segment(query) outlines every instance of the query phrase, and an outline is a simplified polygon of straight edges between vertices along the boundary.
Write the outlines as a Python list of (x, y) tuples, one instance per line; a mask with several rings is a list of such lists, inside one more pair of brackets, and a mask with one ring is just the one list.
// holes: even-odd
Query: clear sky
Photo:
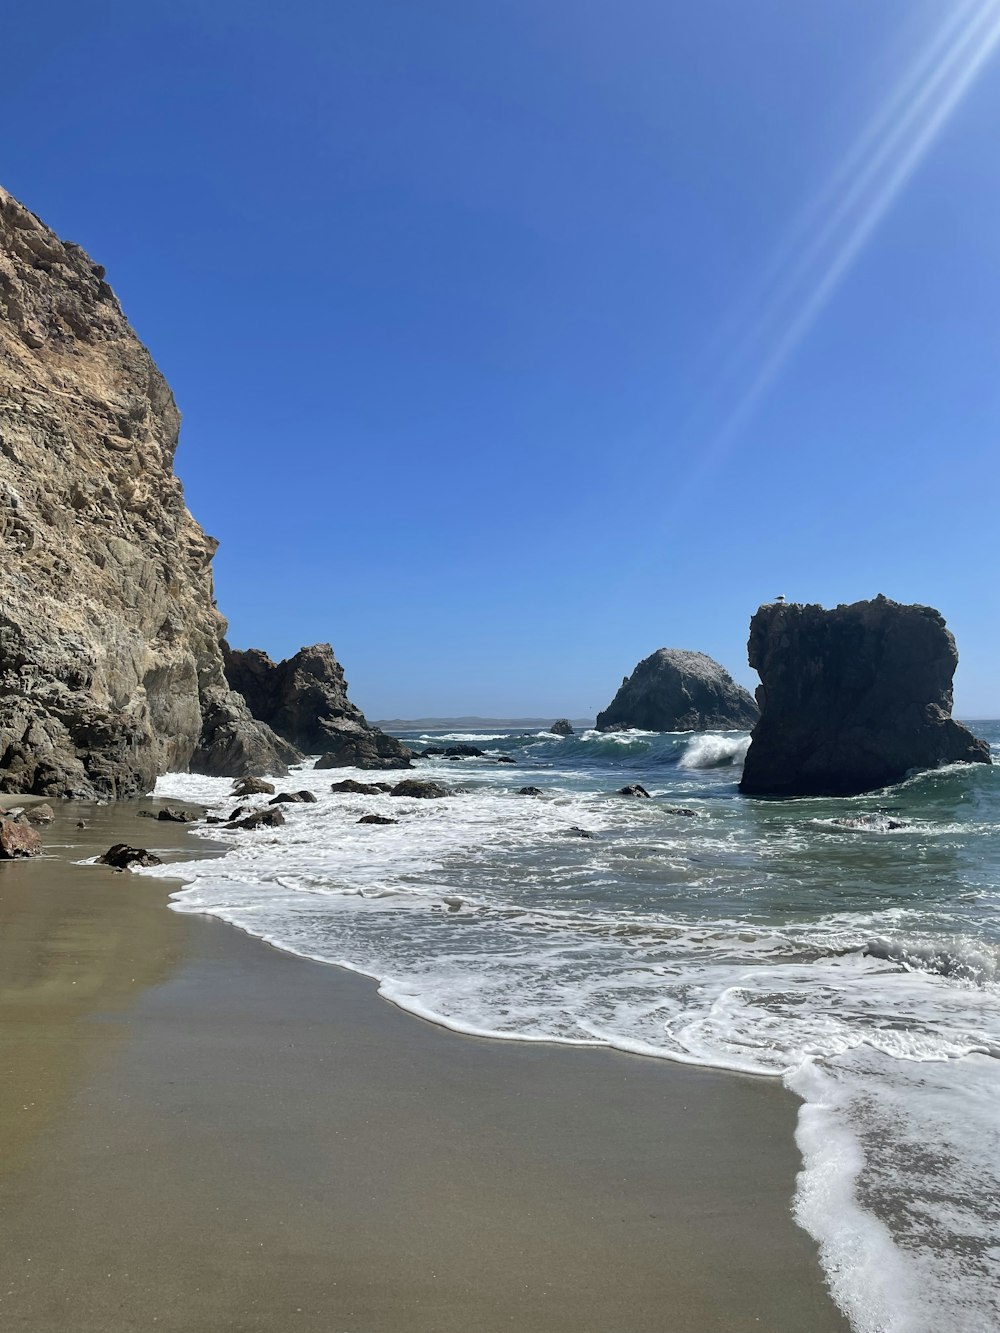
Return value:
[(662, 645), (707, 651), (752, 686), (745, 650), (749, 615), (774, 594), (831, 605), (877, 594), (939, 606), (960, 643), (956, 712), (1000, 715), (1000, 586), (997, 567), (1000, 451), (1000, 0), (454, 0), (53, 2), (4, 13), (3, 185), (104, 265), (130, 319), (171, 383), (185, 418), (177, 464), (193, 513), (221, 542), (215, 580), (233, 643), (284, 655), (319, 639), (333, 642), (358, 703), (371, 714), (594, 714), (641, 657)]

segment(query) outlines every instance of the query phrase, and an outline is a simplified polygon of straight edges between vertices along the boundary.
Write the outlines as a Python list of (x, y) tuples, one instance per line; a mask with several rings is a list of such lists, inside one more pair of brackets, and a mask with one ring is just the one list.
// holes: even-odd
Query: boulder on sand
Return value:
[(42, 849), (42, 840), (37, 831), (28, 823), (20, 819), (8, 818), (0, 818), (0, 859), (19, 859), (39, 854)]
[(610, 705), (596, 717), (596, 728), (601, 731), (636, 729), (654, 731), (676, 731), (750, 728), (758, 718), (758, 709), (749, 692), (737, 684), (721, 665), (703, 653), (661, 648), (638, 664), (631, 676), (627, 677)]
[(162, 859), (145, 849), (136, 848), (123, 843), (114, 845), (98, 858), (99, 862), (115, 869), (123, 870), (133, 865), (144, 866), (154, 866), (162, 864)]
[(780, 796), (854, 795), (901, 781), (913, 769), (930, 769), (949, 763), (991, 763), (989, 747), (952, 719), (952, 681), (958, 658), (955, 641), (939, 612), (927, 606), (899, 604), (882, 596), (829, 610), (817, 605), (773, 603), (759, 608), (750, 624), (749, 661), (762, 678), (756, 694), (762, 715), (754, 728), (739, 788), (746, 794)]

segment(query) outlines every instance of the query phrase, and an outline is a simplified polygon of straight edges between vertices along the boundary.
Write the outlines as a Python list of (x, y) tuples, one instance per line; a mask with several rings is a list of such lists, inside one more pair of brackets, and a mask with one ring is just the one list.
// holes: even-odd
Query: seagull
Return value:
[(784, 604), (786, 600), (784, 594), (779, 594), (774, 599), (776, 603), (780, 604)]

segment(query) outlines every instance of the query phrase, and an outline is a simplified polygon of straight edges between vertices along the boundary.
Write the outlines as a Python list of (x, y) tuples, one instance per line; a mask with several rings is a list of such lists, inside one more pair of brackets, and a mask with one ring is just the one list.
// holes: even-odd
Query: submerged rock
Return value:
[(378, 814), (368, 814), (360, 818), (356, 823), (360, 824), (391, 825), (396, 824), (400, 821)]
[(413, 779), (408, 779), (400, 782), (391, 788), (391, 795), (426, 799), (441, 798), (452, 794), (448, 788), (438, 783)]
[(631, 784), (619, 789), (619, 794), (627, 797), (638, 798), (650, 798), (650, 794), (641, 784)]
[(625, 678), (611, 705), (597, 716), (596, 727), (600, 732), (632, 728), (654, 731), (675, 731), (749, 728), (757, 720), (759, 710), (749, 692), (735, 682), (719, 663), (699, 652), (661, 648), (639, 663), (630, 677)]
[(593, 839), (594, 835), (593, 833), (579, 826), (571, 826), (567, 831), (567, 835), (578, 837), (585, 839)]
[(508, 755), (501, 755), (496, 758), (496, 764), (513, 764), (517, 761), (512, 757)]
[(671, 806), (663, 806), (659, 808), (665, 813), (679, 817), (698, 818), (698, 812), (690, 808)]
[(162, 859), (146, 849), (136, 848), (123, 843), (114, 845), (98, 858), (99, 862), (116, 869), (123, 870), (133, 865), (146, 866), (155, 866), (163, 864)]
[(518, 790), (517, 794), (519, 795), (535, 797), (543, 794), (541, 789), (533, 786), (525, 786)]
[(21, 859), (39, 854), (42, 849), (42, 840), (38, 832), (28, 823), (18, 818), (0, 818), (0, 859)]
[(166, 807), (159, 810), (156, 814), (157, 820), (163, 822), (171, 822), (182, 823), (195, 822), (198, 816), (192, 812), (169, 807)]
[(412, 753), (404, 744), (369, 724), (361, 711), (349, 701), (344, 673), (329, 644), (315, 644), (278, 663), (259, 649), (234, 650), (225, 644), (225, 661), (228, 683), (244, 697), (253, 716), (271, 727), (277, 734), (302, 751), (323, 756), (316, 767), (411, 768)]
[(909, 772), (955, 762), (990, 763), (989, 747), (951, 718), (953, 677), (958, 658), (955, 642), (938, 610), (920, 605), (902, 605), (882, 596), (829, 610), (818, 605), (776, 604), (761, 606), (750, 623), (749, 660), (762, 679), (757, 694), (762, 716), (753, 731), (739, 789), (745, 793), (777, 796), (852, 795), (901, 781)]
[(548, 730), (553, 734), (563, 736), (569, 736), (575, 734), (574, 728), (569, 720), (565, 718), (560, 718), (554, 722)]
[[(205, 772), (234, 773), (239, 765), (280, 763), (273, 738), (225, 682), (221, 646), (225, 623), (214, 602), (211, 562), (218, 543), (204, 533), (187, 510), (173, 465), (180, 420), (170, 389), (129, 325), (101, 269), (76, 245), (65, 243), (5, 191), (0, 190), (0, 556), (3, 568), (3, 609), (0, 645), (0, 791), (89, 798), (142, 795), (166, 771), (206, 765)], [(240, 745), (220, 727), (225, 719), (239, 723)]]

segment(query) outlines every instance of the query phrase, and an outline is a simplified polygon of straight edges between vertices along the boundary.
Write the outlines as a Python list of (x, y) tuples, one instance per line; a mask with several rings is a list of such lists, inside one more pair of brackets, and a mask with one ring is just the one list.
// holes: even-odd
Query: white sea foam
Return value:
[(708, 733), (694, 737), (689, 743), (679, 761), (680, 768), (701, 769), (740, 765), (744, 762), (750, 741), (748, 735), (716, 734)]
[[(1000, 1007), (996, 950), (960, 929), (966, 866), (958, 825), (912, 818), (906, 840), (839, 836), (804, 813), (752, 803), (702, 801), (699, 821), (665, 817), (657, 802), (609, 800), (570, 768), (544, 769), (545, 799), (520, 798), (514, 790), (537, 775), (470, 763), (461, 770), (462, 793), (441, 801), (330, 793), (327, 774), (296, 772), (286, 785), (315, 789), (317, 804), (286, 807), (284, 827), (250, 834), (211, 827), (201, 831), (228, 844), (226, 856), (140, 872), (186, 877), (175, 909), (213, 914), (283, 948), (371, 975), (391, 1002), (457, 1031), (510, 1039), (601, 1045), (674, 1060), (782, 1077), (804, 1100), (798, 1134), (804, 1162), (795, 1214), (818, 1241), (832, 1291), (862, 1333), (916, 1333), (937, 1328), (977, 1333), (1000, 1326), (1000, 1253), (994, 1246), (1000, 1058)], [(231, 808), (228, 782), (173, 774), (159, 783), (158, 794)], [(871, 858), (904, 855), (909, 872), (888, 897), (870, 902)], [(692, 799), (718, 790), (719, 775), (691, 764), (671, 773), (667, 794)], [(905, 881), (913, 874), (950, 895), (938, 909)], [(686, 757), (706, 741), (746, 747), (746, 736), (708, 736), (688, 739)], [(368, 812), (385, 812), (401, 822), (386, 827), (356, 824)], [(592, 733), (597, 741), (634, 745), (636, 733)], [(973, 879), (975, 911), (993, 911), (981, 884)], [(450, 765), (427, 762), (427, 770), (454, 780)], [(830, 910), (830, 874), (837, 876), (837, 910)], [(826, 910), (809, 910), (811, 891)]]

